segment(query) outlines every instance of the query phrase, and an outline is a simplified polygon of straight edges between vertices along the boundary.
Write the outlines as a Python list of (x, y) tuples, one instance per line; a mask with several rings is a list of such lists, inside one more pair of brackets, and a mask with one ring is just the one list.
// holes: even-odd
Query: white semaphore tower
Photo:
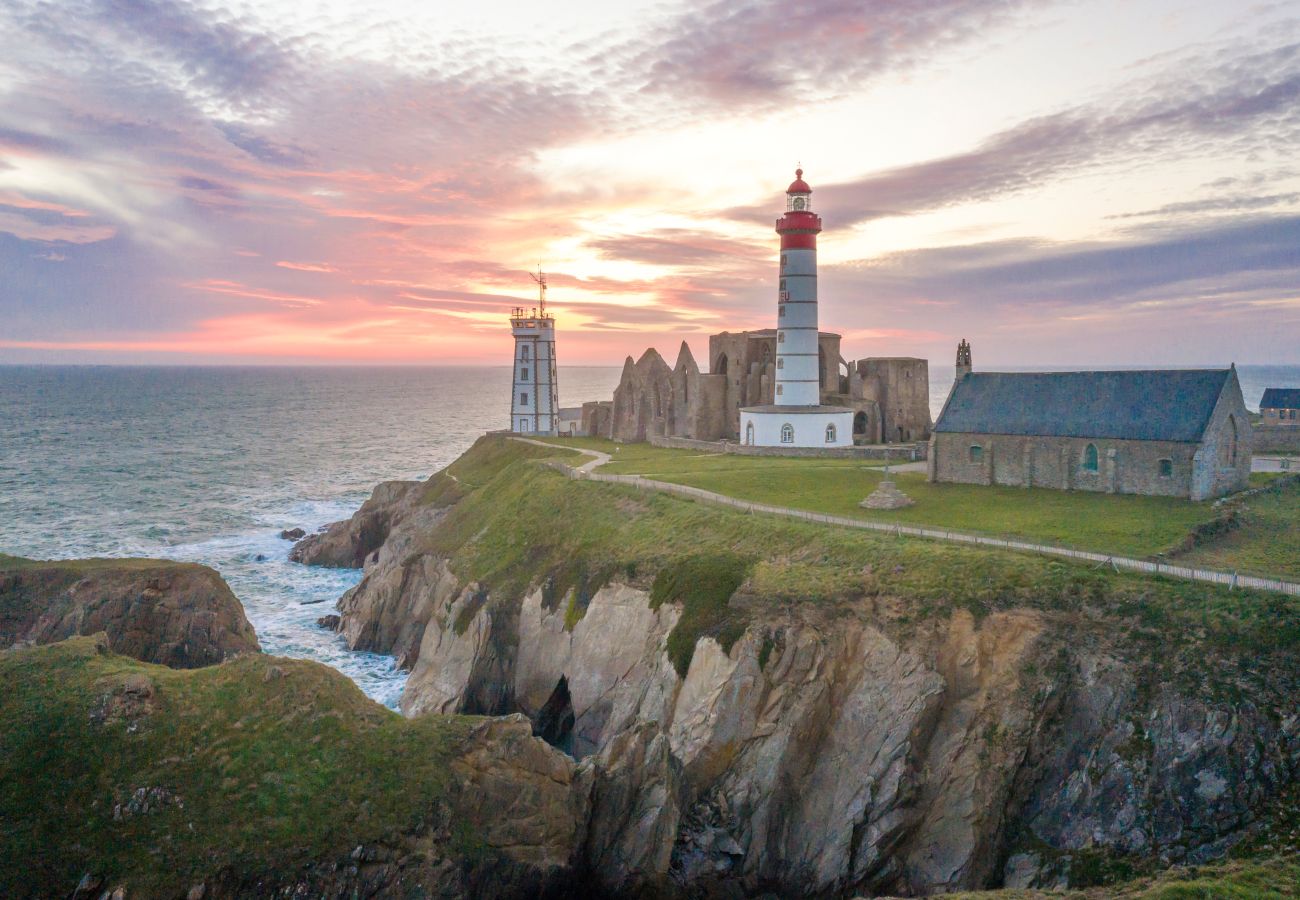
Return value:
[(545, 309), (547, 285), (545, 275), (539, 271), (533, 278), (539, 288), (539, 306), (531, 309), (516, 306), (511, 313), (511, 325), (514, 338), (513, 381), (510, 430), (519, 433), (555, 434), (558, 411), (558, 393), (555, 350), (555, 321)]
[(776, 232), (781, 235), (774, 405), (741, 408), (740, 417), (741, 442), (757, 446), (816, 447), (852, 447), (852, 411), (843, 407), (820, 405), (820, 378), (817, 291), (816, 237), (821, 230), (821, 218), (811, 210), (811, 188), (803, 180), (801, 167), (787, 190), (786, 212), (776, 223)]

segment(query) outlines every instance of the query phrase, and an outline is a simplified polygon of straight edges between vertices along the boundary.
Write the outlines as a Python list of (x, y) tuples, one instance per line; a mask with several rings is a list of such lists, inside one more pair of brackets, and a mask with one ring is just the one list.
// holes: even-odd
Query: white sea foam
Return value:
[[(289, 542), (278, 537), (280, 530), (299, 526), (310, 531), (350, 515), (380, 480), (424, 477), (449, 463), (485, 431), (505, 425), (510, 369), (277, 369), (38, 367), (0, 367), (0, 422), (18, 424), (0, 440), (0, 551), (38, 558), (151, 556), (204, 563), (217, 569), (240, 598), (266, 652), (321, 661), (348, 675), (373, 699), (395, 708), (406, 678), (389, 657), (349, 650), (341, 637), (315, 624), (361, 576), (357, 571), (306, 567), (288, 562)], [(609, 397), (619, 369), (561, 369), (561, 387), (566, 404)], [(504, 399), (484, 407), (484, 396)]]

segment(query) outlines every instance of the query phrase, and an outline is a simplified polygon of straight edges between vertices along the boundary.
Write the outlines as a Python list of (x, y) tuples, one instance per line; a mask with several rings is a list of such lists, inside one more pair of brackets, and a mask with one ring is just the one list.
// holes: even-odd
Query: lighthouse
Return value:
[(852, 412), (846, 408), (820, 405), (820, 380), (816, 243), (823, 222), (812, 210), (811, 188), (804, 180), (801, 167), (787, 189), (785, 214), (775, 223), (780, 239), (780, 263), (778, 272), (775, 387), (773, 405), (741, 408), (740, 413), (740, 432), (742, 443), (760, 446), (819, 448), (852, 446)]
[(546, 276), (540, 272), (532, 276), (539, 288), (539, 306), (535, 308), (514, 307), (510, 317), (514, 343), (513, 376), (510, 429), (516, 433), (554, 434), (558, 412), (558, 393), (555, 348), (555, 320), (546, 310)]

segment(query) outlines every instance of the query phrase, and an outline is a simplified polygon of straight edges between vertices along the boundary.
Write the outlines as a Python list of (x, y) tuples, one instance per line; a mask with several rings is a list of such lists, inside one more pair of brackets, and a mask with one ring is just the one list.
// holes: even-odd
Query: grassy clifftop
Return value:
[(107, 881), (130, 875), (133, 895), (183, 896), (190, 885), (219, 870), (284, 873), (310, 861), (345, 856), (356, 845), (413, 826), (446, 788), (446, 762), (470, 721), (435, 717), (406, 720), (370, 701), (347, 678), (320, 664), (250, 655), (211, 668), (178, 671), (109, 654), (91, 638), (77, 638), (52, 646), (0, 653), (0, 847), (0, 895), (11, 897), (67, 894), (85, 872), (93, 872)]
[[(531, 584), (544, 584), (552, 604), (568, 596), (578, 604), (601, 584), (615, 578), (651, 584), (660, 572), (689, 566), (699, 584), (725, 586), (715, 591), (679, 587), (672, 599), (688, 606), (676, 645), (686, 648), (676, 661), (681, 670), (698, 635), (713, 634), (724, 640), (769, 603), (811, 605), (833, 610), (840, 601), (874, 597), (894, 625), (907, 625), (963, 607), (979, 617), (999, 609), (1028, 608), (1063, 614), (1105, 629), (1163, 668), (1199, 679), (1254, 679), (1271, 653), (1291, 653), (1300, 643), (1300, 600), (1127, 574), (1030, 555), (944, 544), (753, 515), (610, 484), (572, 481), (544, 464), (548, 450), (494, 436), (482, 439), (449, 470), (460, 477), (457, 502), (425, 538), (426, 548), (448, 557), (459, 576), (488, 586), (498, 600), (516, 598)], [(1226, 670), (1206, 663), (1206, 652), (1228, 654), (1243, 662)], [(739, 590), (731, 594), (738, 559), (744, 563)], [(569, 611), (570, 622), (580, 616), (581, 608)], [(557, 447), (555, 457), (572, 454)]]

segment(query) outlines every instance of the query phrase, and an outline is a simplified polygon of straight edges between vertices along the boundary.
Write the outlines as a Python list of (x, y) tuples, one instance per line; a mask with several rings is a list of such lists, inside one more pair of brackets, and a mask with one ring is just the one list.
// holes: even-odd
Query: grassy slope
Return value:
[(1180, 556), (1179, 560), (1204, 566), (1246, 572), (1273, 574), (1282, 578), (1300, 579), (1300, 483), (1291, 483), (1276, 491), (1245, 498), (1242, 527)]
[[(766, 601), (834, 604), (845, 598), (881, 595), (904, 600), (902, 619), (914, 621), (964, 606), (979, 616), (996, 609), (1026, 607), (1080, 614), (1104, 620), (1106, 629), (1131, 638), (1158, 665), (1209, 681), (1257, 677), (1256, 661), (1272, 652), (1289, 652), (1300, 640), (1300, 600), (1116, 573), (1031, 555), (990, 551), (757, 516), (618, 486), (574, 481), (525, 459), (500, 465), (513, 452), (501, 438), (481, 441), (463, 462), (472, 469), (479, 455), (493, 459), (496, 474), (457, 504), (427, 538), (429, 548), (451, 557), (453, 568), (463, 577), (491, 587), (495, 602), (519, 597), (529, 584), (551, 579), (554, 603), (579, 582), (598, 585), (615, 576), (650, 579), (666, 567), (714, 565), (722, 577), (741, 559), (751, 560), (743, 593)], [(739, 619), (757, 614), (750, 605), (728, 604), (728, 597), (696, 593), (689, 599), (712, 609), (683, 617), (681, 627), (724, 637), (735, 633)], [(1207, 666), (1204, 655), (1211, 648), (1240, 657), (1242, 666)], [(677, 638), (692, 646), (697, 633)], [(725, 576), (709, 582), (727, 584)]]
[(1186, 869), (1173, 869), (1158, 876), (1127, 884), (1089, 890), (1046, 893), (1038, 891), (1006, 890), (964, 893), (949, 895), (955, 900), (1030, 900), (1034, 898), (1086, 898), (1092, 900), (1107, 898), (1122, 898), (1126, 900), (1279, 900), (1300, 896), (1300, 857), (1292, 855), (1273, 858)]
[(893, 474), (900, 488), (916, 501), (914, 506), (894, 511), (866, 510), (857, 505), (875, 489), (884, 473), (877, 461), (747, 457), (654, 447), (644, 444), (619, 445), (598, 439), (566, 440), (562, 443), (610, 452), (615, 458), (600, 471), (618, 474), (640, 474), (660, 480), (703, 488), (743, 499), (871, 520), (943, 527), (964, 531), (1015, 537), (1109, 553), (1142, 557), (1163, 552), (1177, 545), (1193, 527), (1214, 518), (1211, 506), (1172, 498), (971, 485), (927, 483), (924, 473), (908, 472)]
[[(79, 638), (51, 646), (0, 655), (0, 847), (0, 896), (46, 895), (70, 889), (84, 872), (93, 871), (109, 879), (129, 873), (136, 891), (179, 896), (204, 875), (236, 863), (245, 872), (288, 871), (306, 861), (345, 854), (355, 845), (413, 825), (444, 788), (444, 762), (467, 721), (437, 717), (406, 720), (369, 700), (345, 677), (321, 664), (251, 655), (211, 668), (178, 671), (98, 652), (92, 638)], [(155, 711), (150, 715), (95, 722), (106, 696), (131, 677), (153, 682)], [(153, 802), (159, 808), (115, 822), (111, 811), (141, 788), (162, 788), (180, 801)]]

